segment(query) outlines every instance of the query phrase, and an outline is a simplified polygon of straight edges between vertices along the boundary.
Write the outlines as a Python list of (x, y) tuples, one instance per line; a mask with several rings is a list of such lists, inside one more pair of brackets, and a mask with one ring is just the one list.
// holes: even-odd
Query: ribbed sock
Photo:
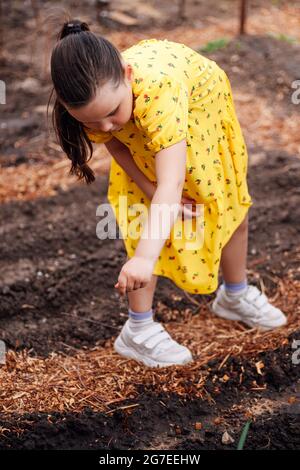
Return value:
[(147, 327), (148, 327), (154, 322), (153, 317), (153, 312), (152, 308), (148, 311), (139, 313), (134, 311), (129, 308), (128, 310), (129, 318), (129, 325), (131, 329), (135, 332), (139, 331)]
[(227, 283), (224, 281), (223, 280), (223, 284), (225, 288), (226, 294), (231, 297), (238, 297), (246, 292), (248, 285), (247, 278), (245, 278), (245, 280), (239, 283)]

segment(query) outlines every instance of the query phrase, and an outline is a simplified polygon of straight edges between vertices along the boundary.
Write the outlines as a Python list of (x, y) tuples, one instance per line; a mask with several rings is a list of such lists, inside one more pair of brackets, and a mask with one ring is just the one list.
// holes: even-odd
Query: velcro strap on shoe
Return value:
[(261, 294), (259, 290), (254, 286), (250, 285), (249, 287), (248, 285), (248, 289), (246, 294), (245, 299), (250, 302), (250, 303), (254, 301), (256, 297), (257, 297)]
[(161, 332), (151, 338), (150, 339), (150, 340), (145, 343), (145, 347), (151, 349), (157, 345), (164, 340), (170, 338), (170, 335), (165, 331), (161, 331)]
[(135, 336), (131, 339), (137, 344), (141, 344), (146, 341), (154, 335), (159, 332), (164, 330), (160, 324), (159, 323), (155, 323), (154, 325), (146, 329), (136, 336)]
[(248, 291), (246, 296), (246, 300), (250, 302), (250, 303), (254, 302), (257, 308), (261, 308), (268, 303), (268, 300), (266, 296), (258, 290), (255, 286), (251, 286)]
[(259, 308), (262, 308), (267, 302), (268, 304), (268, 301), (265, 295), (264, 294), (260, 294), (262, 295), (257, 299), (256, 304)]

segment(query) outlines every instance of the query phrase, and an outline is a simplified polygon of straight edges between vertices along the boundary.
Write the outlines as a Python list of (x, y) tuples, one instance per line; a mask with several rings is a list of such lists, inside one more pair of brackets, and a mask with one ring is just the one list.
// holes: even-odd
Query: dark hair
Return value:
[(111, 81), (116, 88), (124, 79), (124, 72), (122, 66), (120, 53), (105, 37), (98, 36), (91, 32), (87, 24), (78, 20), (70, 20), (64, 24), (59, 34), (57, 43), (52, 51), (51, 60), (51, 75), (54, 87), (50, 95), (48, 106), (52, 96), (55, 92), (55, 100), (52, 115), (52, 122), (59, 144), (72, 162), (70, 173), (77, 175), (80, 179), (84, 178), (86, 182), (90, 183), (95, 180), (94, 173), (87, 163), (91, 159), (93, 152), (93, 147), (84, 129), (84, 125), (70, 115), (64, 105), (74, 108), (78, 108), (87, 104), (95, 97), (97, 87)]

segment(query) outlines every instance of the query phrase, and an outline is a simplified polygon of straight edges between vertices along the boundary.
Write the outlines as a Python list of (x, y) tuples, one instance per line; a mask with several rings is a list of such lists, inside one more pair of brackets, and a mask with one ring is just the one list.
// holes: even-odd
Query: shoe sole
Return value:
[(272, 326), (266, 326), (258, 325), (250, 321), (244, 320), (246, 319), (241, 319), (241, 317), (236, 314), (235, 314), (220, 306), (216, 307), (215, 307), (213, 303), (211, 310), (211, 312), (220, 317), (224, 319), (236, 321), (239, 321), (247, 325), (248, 327), (253, 328), (258, 328), (262, 330), (263, 331), (267, 331), (282, 327), (283, 326), (287, 323), (286, 321), (280, 325)]
[(149, 357), (142, 355), (130, 348), (126, 346), (121, 337), (118, 337), (114, 343), (114, 348), (117, 353), (130, 359), (133, 359), (139, 362), (141, 362), (145, 365), (149, 367), (166, 367), (180, 365), (184, 365), (188, 363), (193, 361), (192, 355), (183, 359), (183, 361), (179, 363), (164, 363), (155, 361)]

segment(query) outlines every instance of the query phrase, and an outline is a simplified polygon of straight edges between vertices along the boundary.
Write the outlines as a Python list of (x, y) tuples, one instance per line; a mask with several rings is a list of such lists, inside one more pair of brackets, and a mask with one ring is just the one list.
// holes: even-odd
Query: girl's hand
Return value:
[[(193, 199), (188, 198), (183, 196), (181, 200), (181, 206), (182, 204), (181, 212), (181, 216), (187, 218), (191, 218), (200, 215), (199, 210), (196, 209), (196, 201)], [(184, 206), (184, 204), (192, 204), (192, 210), (191, 210), (187, 207)]]
[(126, 292), (130, 292), (141, 288), (146, 286), (150, 282), (152, 275), (154, 267), (154, 262), (146, 258), (134, 256), (126, 262), (123, 266), (119, 275), (118, 280), (114, 287), (118, 289), (120, 294), (124, 296)]

